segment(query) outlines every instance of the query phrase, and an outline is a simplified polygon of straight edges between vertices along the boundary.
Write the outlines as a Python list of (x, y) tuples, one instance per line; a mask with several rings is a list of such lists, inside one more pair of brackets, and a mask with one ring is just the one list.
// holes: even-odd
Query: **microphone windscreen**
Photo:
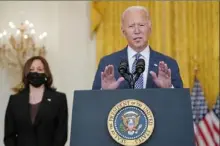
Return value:
[(121, 61), (118, 69), (119, 73), (122, 74), (126, 73), (128, 68), (128, 61), (124, 59), (124, 60)]
[(145, 69), (145, 60), (143, 59), (138, 59), (137, 63), (136, 64), (136, 72), (139, 74), (143, 73)]

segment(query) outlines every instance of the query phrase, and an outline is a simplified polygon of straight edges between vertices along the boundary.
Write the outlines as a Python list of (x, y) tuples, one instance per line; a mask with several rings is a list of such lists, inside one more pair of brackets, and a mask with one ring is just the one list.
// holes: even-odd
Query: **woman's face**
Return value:
[(42, 60), (37, 59), (33, 61), (31, 67), (30, 68), (30, 72), (36, 72), (41, 73), (45, 73), (44, 66), (42, 62), (40, 61)]

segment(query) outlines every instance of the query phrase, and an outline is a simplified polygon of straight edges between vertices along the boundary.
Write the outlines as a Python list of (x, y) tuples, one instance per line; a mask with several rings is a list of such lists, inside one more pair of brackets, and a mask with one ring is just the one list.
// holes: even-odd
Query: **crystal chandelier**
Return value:
[[(7, 32), (7, 30), (3, 30), (3, 32), (0, 32), (0, 68), (9, 69), (16, 74), (19, 73), (21, 77), (21, 74), (26, 60), (33, 56), (41, 56), (45, 57), (46, 53), (45, 45), (47, 34), (48, 33), (44, 32), (37, 37), (35, 36), (36, 34), (33, 23), (32, 24), (31, 22), (27, 20), (23, 22), (18, 26), (17, 26), (12, 22), (8, 23), (9, 27)], [(16, 87), (12, 89), (16, 92), (19, 88), (23, 87), (23, 86), (20, 82), (20, 84), (16, 86)]]

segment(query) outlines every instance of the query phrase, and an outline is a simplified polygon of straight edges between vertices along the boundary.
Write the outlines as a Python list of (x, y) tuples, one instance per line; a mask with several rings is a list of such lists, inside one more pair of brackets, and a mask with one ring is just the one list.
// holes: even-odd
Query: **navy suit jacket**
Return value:
[[(149, 72), (151, 71), (155, 71), (153, 72), (158, 73), (158, 66), (153, 65), (155, 64), (159, 65), (160, 60), (161, 61), (163, 61), (169, 66), (167, 67), (171, 69), (171, 78), (172, 84), (174, 87), (175, 88), (183, 88), (183, 83), (179, 72), (179, 68), (177, 62), (173, 59), (167, 56), (155, 51), (150, 48), (150, 54), (148, 73), (147, 82), (146, 88), (158, 88), (152, 79), (152, 77), (150, 73)], [(106, 66), (109, 65), (113, 65), (114, 67), (114, 73), (116, 80), (120, 77), (121, 77), (120, 73), (118, 72), (118, 68), (122, 59), (128, 59), (127, 52), (127, 47), (122, 50), (109, 55), (103, 57), (100, 61), (98, 67), (93, 84), (92, 89), (95, 90), (100, 90), (101, 88), (101, 72), (103, 72)], [(128, 82), (124, 80), (120, 85), (118, 88), (119, 89), (128, 89), (130, 88)]]

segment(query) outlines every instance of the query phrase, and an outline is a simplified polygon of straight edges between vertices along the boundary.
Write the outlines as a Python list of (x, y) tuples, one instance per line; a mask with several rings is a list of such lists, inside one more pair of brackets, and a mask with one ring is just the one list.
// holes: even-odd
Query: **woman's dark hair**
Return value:
[(45, 58), (44, 58), (40, 56), (34, 56), (27, 60), (24, 66), (22, 76), (22, 81), (24, 85), (25, 88), (29, 88), (29, 83), (27, 77), (28, 73), (30, 72), (30, 68), (32, 64), (35, 60), (40, 60), (43, 64), (46, 76), (47, 76), (47, 80), (45, 84), (46, 87), (51, 88), (52, 88), (53, 80), (53, 79), (50, 69), (49, 65)]

